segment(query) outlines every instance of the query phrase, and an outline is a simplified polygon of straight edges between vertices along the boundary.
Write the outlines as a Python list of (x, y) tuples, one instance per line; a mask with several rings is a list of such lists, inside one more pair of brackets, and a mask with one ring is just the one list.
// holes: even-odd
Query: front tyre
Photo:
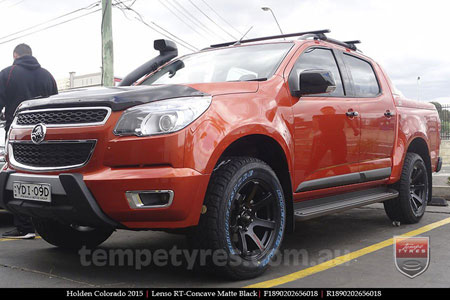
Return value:
[(93, 248), (99, 245), (109, 238), (113, 231), (112, 229), (89, 228), (85, 227), (76, 227), (59, 223), (55, 221), (44, 219), (33, 219), (33, 223), (39, 235), (47, 242), (58, 247), (68, 249), (77, 250), (85, 246), (88, 248)]
[(384, 202), (384, 208), (389, 218), (393, 221), (399, 221), (406, 224), (411, 224), (419, 222), (424, 215), (427, 204), (429, 193), (429, 185), (427, 169), (423, 160), (417, 153), (407, 153), (405, 159), (400, 180), (397, 184), (397, 188), (399, 192), (399, 197)]
[[(206, 263), (216, 271), (222, 272), (234, 279), (246, 279), (256, 277), (264, 272), (279, 248), (283, 238), (286, 220), (286, 212), (283, 191), (280, 183), (273, 170), (266, 164), (258, 159), (246, 157), (236, 157), (223, 161), (212, 175), (205, 199), (206, 212), (201, 217), (198, 225), (190, 236), (191, 245), (202, 250), (210, 250), (211, 256)], [(220, 256), (227, 258), (224, 260), (214, 259)]]

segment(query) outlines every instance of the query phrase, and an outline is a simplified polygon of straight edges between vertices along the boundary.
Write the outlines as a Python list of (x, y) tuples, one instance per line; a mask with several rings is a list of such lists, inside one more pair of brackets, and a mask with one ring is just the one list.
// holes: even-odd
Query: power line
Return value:
[(6, 8), (6, 9), (14, 7), (20, 4), (26, 0), (19, 0), (19, 1), (7, 7)]
[(197, 17), (195, 16), (177, 0), (171, 0), (174, 2), (171, 4), (183, 11), (185, 15), (190, 21), (198, 26), (205, 32), (209, 34), (214, 38), (218, 36), (222, 39), (224, 37), (219, 35), (206, 25)]
[(0, 42), (0, 45), (19, 39), (23, 37), (27, 36), (55, 27), (69, 22), (92, 14), (101, 10), (102, 9), (98, 9), (93, 11), (92, 11), (82, 15), (75, 17), (71, 19), (66, 20), (62, 22), (51, 25), (35, 31), (10, 39), (2, 42)]
[(230, 34), (230, 33), (217, 23), (204, 12), (192, 1), (190, 0), (188, 0), (198, 11), (214, 24), (224, 32), (230, 36), (231, 38), (236, 39), (238, 39), (237, 38)]
[(21, 30), (7, 35), (0, 38), (0, 40), (19, 34), (23, 32), (29, 31), (31, 29), (35, 29), (35, 28), (40, 26), (54, 21), (73, 14), (83, 10), (88, 10), (93, 8), (99, 5), (100, 2), (95, 2), (97, 3), (92, 3), (91, 5), (75, 10), (57, 17), (51, 19), (41, 23), (31, 26)]
[[(131, 7), (135, 4), (135, 3), (137, 0), (133, 0), (133, 2), (128, 6)], [(131, 1), (132, 0), (130, 0), (130, 1)]]
[[(186, 19), (184, 20), (190, 21), (193, 25), (194, 26), (201, 30), (205, 33), (209, 35), (210, 34), (212, 34), (204, 28), (203, 29), (202, 24), (196, 23), (198, 20), (193, 20), (192, 19), (188, 14), (178, 7), (177, 6), (176, 4), (171, 2), (168, 0), (165, 3), (174, 9)], [(197, 21), (195, 22), (193, 21)]]
[[(126, 10), (134, 12), (134, 13), (138, 16), (134, 18), (139, 21), (148, 27), (169, 39), (176, 39), (180, 45), (193, 52), (198, 51), (198, 50), (199, 49), (192, 45), (175, 35), (171, 33), (165, 29), (154, 22), (150, 21), (151, 25), (144, 20), (141, 14), (132, 8), (126, 5), (123, 2), (119, 3), (125, 6), (125, 8), (121, 7), (122, 6), (117, 5), (117, 1), (114, 6), (122, 10)], [(156, 27), (160, 29), (158, 29), (154, 28)]]
[[(198, 50), (197, 48), (191, 45), (175, 35), (166, 30), (152, 21), (149, 22), (153, 24), (151, 25), (146, 22), (145, 21), (140, 13), (135, 10), (129, 6), (128, 6), (121, 1), (120, 0), (116, 0), (116, 2), (114, 6), (125, 12), (125, 10), (131, 11), (137, 15), (138, 16), (134, 18), (139, 21), (148, 27), (169, 39), (177, 39), (180, 45), (193, 52)], [(152, 25), (153, 25), (160, 28), (160, 29), (164, 31), (168, 34), (172, 36), (172, 37), (169, 36), (161, 32), (153, 27)]]
[[(148, 27), (169, 39), (175, 39), (179, 40), (180, 45), (192, 51), (199, 51), (196, 47), (183, 40), (152, 21), (149, 23), (153, 24), (151, 25), (145, 22), (141, 15), (131, 7), (137, 0), (132, 0), (133, 2), (129, 7), (121, 1), (117, 0), (115, 6), (123, 10), (124, 9), (132, 11), (140, 18), (135, 18)], [(0, 45), (31, 35), (37, 33), (44, 31), (49, 29), (72, 21), (92, 14), (101, 10), (100, 8), (96, 10), (92, 11), (64, 21), (44, 27), (40, 29), (32, 31), (28, 33), (0, 42)], [(54, 21), (83, 10), (91, 9), (99, 5), (100, 2), (96, 2), (84, 8), (78, 9), (60, 16), (27, 28), (21, 30), (14, 33), (12, 33), (0, 38), (1, 41), (9, 37), (28, 31), (32, 29), (40, 26)], [(158, 27), (160, 30), (156, 29), (152, 26)], [(118, 6), (122, 4), (125, 8)], [(167, 33), (167, 34), (162, 33), (161, 30)], [(7, 0), (3, 0), (1, 3)], [(167, 36), (169, 35), (173, 37)]]
[[(198, 51), (199, 49), (192, 45), (188, 43), (171, 33), (160, 26), (152, 21), (150, 23), (155, 26), (162, 30), (168, 34), (171, 35), (177, 39), (183, 41), (183, 42), (191, 47), (191, 51)], [(146, 25), (148, 26), (147, 23)]]
[[(193, 15), (183, 6), (176, 0), (173, 0), (173, 2), (185, 12), (189, 15), (190, 18), (198, 23), (202, 28), (203, 29), (207, 32), (213, 35), (214, 36), (218, 35), (217, 34), (205, 25)], [(220, 36), (221, 39), (224, 39), (223, 36)]]
[(238, 30), (224, 18), (212, 7), (204, 0), (200, 0), (213, 12), (224, 22), (231, 28), (241, 36), (242, 36), (242, 33)]
[[(211, 35), (211, 32), (210, 32), (204, 28), (203, 28), (201, 23), (195, 23), (200, 21), (196, 20), (195, 18), (194, 21), (193, 21), (191, 17), (173, 3), (168, 0), (166, 2), (167, 6), (168, 5), (178, 12), (183, 17), (184, 17), (186, 21), (190, 21), (193, 25), (193, 26), (199, 28), (197, 29), (201, 30), (208, 35)], [(213, 38), (214, 40), (214, 33), (212, 33)], [(195, 20), (197, 22), (194, 22)]]
[[(125, 11), (126, 8), (127, 10), (127, 7), (124, 2), (128, 2), (133, 1), (128, 7), (132, 7), (135, 3), (138, 0), (114, 0), (117, 2), (113, 3), (113, 6), (117, 6), (120, 10), (124, 16), (126, 18), (131, 21), (132, 19), (129, 18)], [(122, 5), (122, 8), (119, 8), (120, 5)]]
[[(117, 5), (121, 5), (125, 8), (129, 7), (130, 8), (135, 4), (137, 0), (115, 0), (116, 4)], [(131, 1), (133, 2), (129, 5), (126, 5), (125, 2), (131, 2)]]
[(192, 26), (188, 23), (181, 17), (176, 13), (175, 12), (173, 9), (166, 5), (163, 1), (159, 0), (158, 0), (160, 3), (162, 5), (168, 10), (176, 17), (182, 22), (190, 28), (195, 32), (200, 35), (204, 38), (208, 38), (205, 35), (200, 32), (194, 27)]

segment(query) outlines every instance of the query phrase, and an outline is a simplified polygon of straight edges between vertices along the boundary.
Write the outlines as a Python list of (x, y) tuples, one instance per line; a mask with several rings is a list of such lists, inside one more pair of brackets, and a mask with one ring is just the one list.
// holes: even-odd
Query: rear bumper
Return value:
[(438, 157), (436, 168), (436, 172), (439, 172), (441, 170), (443, 162), (442, 157)]
[[(158, 168), (124, 168), (116, 169), (106, 168), (89, 174), (64, 173), (57, 175), (27, 174), (11, 171), (0, 172), (0, 205), (11, 211), (31, 216), (37, 218), (48, 218), (64, 223), (95, 227), (106, 227), (136, 229), (169, 228), (182, 228), (197, 225), (204, 197), (209, 179), (209, 175), (203, 175), (193, 170), (182, 168), (162, 167)], [(144, 191), (146, 190), (171, 190), (174, 194), (173, 200), (168, 207), (143, 208), (131, 207), (126, 197), (126, 193), (130, 191)], [(52, 187), (52, 203), (13, 199), (12, 181), (43, 183), (50, 183)]]

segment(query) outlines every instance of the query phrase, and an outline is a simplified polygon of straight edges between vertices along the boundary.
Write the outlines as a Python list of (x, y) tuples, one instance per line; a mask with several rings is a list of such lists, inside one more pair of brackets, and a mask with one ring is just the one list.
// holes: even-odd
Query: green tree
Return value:
[(440, 115), (441, 111), (442, 113), (442, 105), (440, 103), (436, 102), (429, 102), (432, 104), (436, 107), (436, 109)]

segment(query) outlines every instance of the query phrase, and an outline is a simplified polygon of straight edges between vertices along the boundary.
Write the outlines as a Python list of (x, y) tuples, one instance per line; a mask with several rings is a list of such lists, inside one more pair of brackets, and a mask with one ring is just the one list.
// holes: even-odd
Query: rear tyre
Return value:
[(33, 222), (38, 233), (45, 241), (55, 246), (67, 249), (77, 250), (85, 246), (88, 248), (93, 248), (99, 245), (109, 238), (113, 231), (110, 229), (105, 229), (81, 227), (74, 227), (50, 220), (42, 219), (33, 219)]
[(405, 159), (400, 180), (396, 185), (399, 192), (399, 197), (384, 202), (384, 206), (387, 216), (393, 221), (398, 221), (402, 223), (411, 224), (419, 222), (424, 215), (427, 204), (429, 192), (429, 185), (427, 169), (423, 160), (417, 153), (407, 153)]
[[(233, 279), (246, 279), (255, 277), (263, 273), (268, 267), (271, 260), (279, 249), (284, 233), (286, 218), (284, 197), (281, 185), (274, 172), (268, 165), (258, 159), (246, 157), (234, 157), (225, 161), (216, 169), (212, 175), (205, 199), (206, 213), (202, 214), (198, 225), (188, 237), (191, 245), (194, 249), (207, 250), (203, 253), (212, 253), (206, 262), (206, 267), (213, 270), (217, 273), (225, 274)], [(219, 261), (219, 259), (214, 260), (215, 255), (226, 258)]]

